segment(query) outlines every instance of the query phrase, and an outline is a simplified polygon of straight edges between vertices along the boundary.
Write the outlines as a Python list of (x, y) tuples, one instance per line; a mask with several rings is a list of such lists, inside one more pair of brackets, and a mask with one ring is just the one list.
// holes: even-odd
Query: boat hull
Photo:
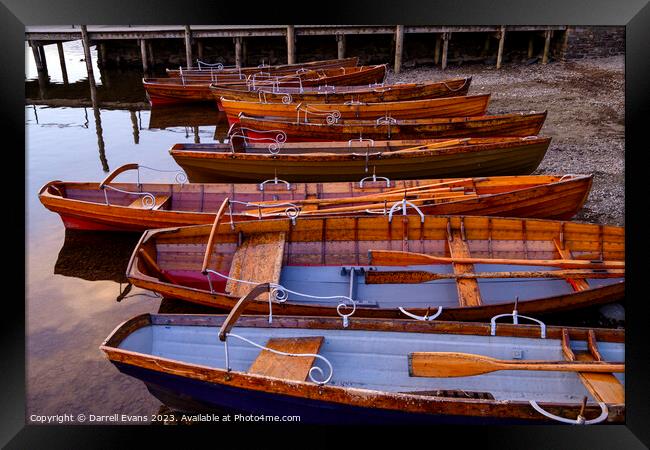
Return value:
[[(422, 252), (426, 248), (437, 248), (438, 255), (451, 254), (451, 243), (471, 242), (472, 248), (490, 254), (506, 254), (509, 258), (553, 260), (570, 248), (568, 258), (581, 256), (582, 262), (600, 260), (620, 265), (624, 257), (624, 230), (619, 227), (529, 219), (495, 218), (472, 216), (404, 216), (391, 222), (383, 217), (328, 217), (300, 218), (294, 222), (278, 219), (252, 222), (222, 223), (217, 234), (221, 242), (213, 270), (224, 274), (232, 271), (239, 239), (272, 233), (290, 233), (290, 241), (286, 243), (280, 275), (256, 275), (255, 281), (276, 283), (292, 291), (314, 295), (347, 294), (350, 282), (338, 268), (356, 266), (370, 270), (376, 264), (391, 265), (394, 260), (375, 261), (368, 250), (381, 249)], [(401, 306), (418, 316), (430, 315), (429, 308), (441, 305), (439, 320), (485, 321), (499, 314), (510, 314), (514, 309), (531, 316), (579, 309), (621, 300), (625, 293), (624, 274), (601, 282), (586, 278), (586, 286), (580, 286), (572, 279), (518, 281), (513, 279), (475, 285), (467, 292), (464, 280), (457, 280), (457, 289), (444, 283), (422, 284), (386, 283), (378, 290), (363, 282), (353, 283), (356, 294), (362, 301), (356, 307), (354, 316), (394, 319), (404, 317)], [(240, 298), (229, 288), (214, 285), (218, 281), (225, 285), (225, 278), (213, 276), (212, 289), (200, 271), (210, 226), (145, 231), (135, 250), (127, 270), (128, 281), (139, 287), (157, 292), (162, 295), (224, 310), (231, 310)], [(338, 316), (337, 301), (309, 302), (297, 298), (273, 305), (273, 314), (311, 316)], [(144, 251), (152, 259), (159, 258), (169, 277), (165, 279), (151, 272), (140, 255)], [(246, 311), (252, 314), (269, 314), (268, 301), (248, 303)], [(522, 270), (521, 263), (501, 262), (507, 271)], [(397, 266), (409, 266), (410, 262), (397, 255)], [(435, 264), (426, 270), (458, 270), (447, 261), (448, 269), (436, 269)], [(200, 245), (186, 248), (185, 241)], [(183, 263), (175, 263), (180, 251)], [(413, 266), (408, 270), (421, 270), (421, 266)], [(494, 261), (498, 257), (492, 256), (485, 261)]]
[(538, 135), (546, 118), (546, 112), (525, 114), (508, 114), (492, 116), (482, 116), (465, 118), (461, 117), (444, 119), (405, 120), (394, 123), (385, 123), (379, 124), (374, 121), (343, 121), (333, 124), (293, 122), (246, 116), (240, 116), (239, 121), (241, 126), (246, 128), (246, 135), (255, 138), (263, 138), (269, 136), (259, 132), (268, 132), (274, 130), (283, 130), (286, 134), (288, 142), (315, 141), (345, 141), (357, 139), (361, 136), (366, 139), (382, 140), (437, 138), (492, 137), (524, 137)]
[[(526, 181), (513, 178), (513, 190), (503, 192), (501, 187), (491, 194), (488, 189), (485, 195), (463, 201), (459, 200), (449, 203), (439, 203), (422, 206), (421, 210), (426, 214), (463, 214), (560, 219), (569, 219), (580, 209), (587, 197), (591, 186), (592, 177), (583, 176), (557, 182), (535, 185), (536, 177), (532, 177), (527, 187)], [(215, 213), (209, 212), (174, 210), (146, 210), (120, 205), (109, 205), (95, 201), (86, 201), (42, 192), (39, 198), (45, 207), (60, 215), (65, 227), (69, 229), (104, 231), (143, 231), (147, 229), (190, 225), (211, 224)], [(298, 200), (313, 196), (322, 198), (334, 196), (356, 196), (379, 193), (386, 189), (381, 182), (368, 182), (363, 189), (356, 183), (344, 183), (340, 185), (310, 183), (304, 186), (294, 186), (293, 191), (278, 190), (276, 186), (270, 186), (265, 193), (250, 185), (219, 185), (218, 190), (222, 194), (212, 194), (208, 208), (213, 209), (228, 196), (231, 200), (264, 201), (279, 195), (283, 198)], [(430, 179), (415, 181), (393, 181), (392, 189), (409, 186), (421, 186), (443, 182), (445, 180)], [(143, 189), (156, 195), (173, 191), (175, 185), (163, 185), (151, 186), (144, 185)], [(181, 191), (199, 197), (202, 187), (175, 187)], [(239, 215), (236, 220), (255, 220), (250, 216)], [(135, 186), (120, 186), (127, 191), (136, 191)], [(86, 187), (91, 191), (99, 189), (89, 183)], [(477, 183), (482, 186), (480, 178)]]
[(112, 361), (120, 372), (143, 381), (151, 394), (168, 407), (181, 412), (196, 413), (231, 414), (231, 421), (245, 421), (245, 418), (233, 418), (235, 414), (244, 415), (285, 417), (289, 415), (301, 417), (298, 422), (308, 424), (327, 424), (336, 425), (363, 424), (374, 425), (383, 424), (400, 425), (419, 424), (484, 424), (522, 424), (539, 423), (539, 421), (509, 418), (465, 416), (442, 414), (419, 414), (396, 410), (387, 410), (368, 407), (361, 407), (340, 403), (334, 403), (305, 398), (244, 389), (192, 379)]
[(230, 124), (239, 123), (239, 114), (242, 113), (247, 116), (271, 117), (288, 120), (323, 121), (327, 116), (344, 120), (375, 120), (387, 116), (396, 119), (415, 119), (449, 117), (465, 117), (483, 115), (487, 108), (490, 94), (407, 101), (360, 104), (349, 104), (293, 103), (267, 103), (238, 101), (222, 98), (221, 103)]
[(535, 139), (516, 143), (498, 144), (456, 152), (435, 150), (400, 157), (374, 150), (366, 163), (365, 151), (361, 150), (355, 155), (316, 156), (302, 157), (295, 155), (266, 155), (241, 153), (219, 154), (213, 152), (171, 151), (172, 157), (183, 168), (191, 182), (257, 182), (277, 176), (290, 182), (301, 182), (356, 181), (374, 173), (394, 180), (439, 177), (471, 177), (509, 175), (529, 175), (539, 166), (550, 144), (550, 139)]
[(452, 79), (439, 82), (433, 82), (377, 86), (333, 87), (321, 91), (313, 90), (306, 90), (301, 93), (299, 89), (282, 88), (279, 93), (253, 91), (249, 90), (227, 88), (222, 86), (212, 85), (211, 89), (219, 109), (223, 110), (220, 100), (221, 96), (241, 101), (296, 102), (333, 103), (343, 103), (352, 101), (369, 103), (392, 102), (462, 96), (467, 94), (471, 81), (471, 77), (458, 79)]

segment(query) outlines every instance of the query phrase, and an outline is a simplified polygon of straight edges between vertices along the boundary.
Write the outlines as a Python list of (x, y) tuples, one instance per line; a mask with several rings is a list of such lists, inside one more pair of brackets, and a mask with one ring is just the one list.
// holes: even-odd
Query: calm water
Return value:
[[(66, 233), (59, 216), (45, 209), (38, 200), (37, 191), (49, 180), (100, 181), (108, 172), (126, 163), (136, 162), (157, 169), (172, 170), (179, 169), (167, 151), (174, 144), (180, 142), (211, 142), (228, 128), (225, 120), (211, 104), (201, 108), (149, 111), (140, 81), (142, 72), (101, 73), (94, 63), (99, 102), (128, 102), (130, 110), (80, 107), (25, 106), (26, 135), (27, 267), (26, 303), (27, 361), (27, 421), (34, 415), (70, 414), (74, 415), (147, 414), (157, 413), (161, 405), (140, 382), (120, 374), (108, 361), (99, 349), (100, 344), (119, 323), (138, 314), (159, 311), (161, 300), (134, 287), (129, 293), (132, 297), (116, 300), (126, 283), (124, 274), (128, 259), (139, 235), (112, 233)], [(26, 89), (28, 99), (81, 100), (90, 98), (82, 47), (79, 42), (64, 43), (69, 85), (63, 85), (56, 46), (45, 47), (50, 81), (39, 83), (30, 47), (26, 47)], [(143, 171), (144, 178), (153, 181), (173, 181), (174, 174)], [(134, 174), (125, 173), (117, 179), (135, 181)]]

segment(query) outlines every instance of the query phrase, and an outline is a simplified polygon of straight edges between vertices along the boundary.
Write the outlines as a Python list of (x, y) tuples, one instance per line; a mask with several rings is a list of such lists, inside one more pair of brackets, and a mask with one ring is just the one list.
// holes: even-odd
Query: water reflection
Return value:
[(140, 233), (118, 233), (83, 231), (68, 229), (65, 233), (64, 242), (59, 252), (54, 268), (54, 274), (78, 278), (89, 281), (109, 280), (118, 283), (127, 283), (126, 270), (132, 252), (140, 237)]

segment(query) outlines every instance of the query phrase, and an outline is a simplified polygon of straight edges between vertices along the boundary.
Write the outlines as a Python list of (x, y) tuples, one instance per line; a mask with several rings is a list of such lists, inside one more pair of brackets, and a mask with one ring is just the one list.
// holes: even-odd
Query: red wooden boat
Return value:
[(466, 117), (400, 120), (384, 117), (377, 120), (340, 120), (335, 123), (308, 123), (239, 115), (239, 122), (247, 135), (254, 138), (262, 138), (269, 135), (264, 133), (281, 131), (287, 135), (287, 142), (312, 141), (345, 141), (361, 138), (375, 140), (438, 138), (467, 137), (522, 137), (538, 135), (548, 114), (544, 111), (540, 113), (520, 113)]
[(303, 102), (326, 103), (364, 102), (368, 103), (390, 102), (461, 96), (466, 95), (471, 83), (471, 77), (466, 78), (450, 79), (439, 81), (431, 81), (420, 83), (412, 83), (354, 86), (324, 86), (300, 88), (288, 87), (280, 87), (276, 89), (265, 87), (260, 87), (255, 90), (212, 84), (210, 88), (217, 102), (218, 108), (222, 110), (220, 98), (224, 97), (235, 100), (278, 103)]
[(292, 182), (314, 182), (355, 181), (373, 174), (392, 179), (412, 179), (438, 177), (468, 177), (498, 175), (526, 175), (532, 173), (542, 161), (550, 143), (550, 138), (536, 137), (437, 139), (378, 141), (359, 140), (324, 142), (304, 142), (284, 143), (285, 135), (280, 132), (267, 133), (268, 138), (258, 141), (245, 137), (233, 127), (230, 134), (230, 144), (175, 144), (169, 152), (175, 160), (184, 170), (191, 182), (248, 182), (253, 183), (277, 177)]
[(265, 72), (274, 75), (285, 75), (298, 73), (305, 70), (332, 69), (343, 67), (356, 67), (358, 64), (358, 57), (351, 57), (349, 58), (314, 61), (294, 64), (274, 65), (262, 65), (246, 67), (227, 67), (220, 63), (210, 64), (199, 61), (199, 65), (187, 68), (171, 69), (166, 69), (166, 72), (169, 77), (175, 77), (186, 76), (211, 78), (215, 75), (232, 74), (241, 74), (248, 75), (261, 72)]
[(220, 101), (230, 124), (238, 123), (240, 114), (271, 119), (286, 120), (295, 120), (301, 122), (336, 122), (340, 120), (374, 120), (384, 117), (390, 117), (396, 119), (417, 119), (451, 117), (465, 117), (481, 115), (485, 114), (491, 94), (476, 95), (405, 101), (373, 103), (348, 102), (344, 103), (313, 103), (309, 102), (291, 103), (282, 103), (254, 102), (234, 100), (222, 97)]
[(237, 221), (285, 215), (287, 204), (294, 205), (296, 214), (303, 216), (334, 214), (362, 214), (381, 213), (384, 207), (403, 199), (415, 204), (426, 214), (464, 214), (569, 219), (581, 208), (589, 193), (592, 177), (588, 175), (551, 176), (547, 175), (453, 179), (432, 179), (397, 181), (376, 180), (368, 179), (363, 182), (315, 183), (284, 183), (271, 181), (263, 184), (223, 184), (113, 183), (116, 176), (129, 169), (137, 170), (140, 166), (129, 164), (114, 170), (102, 183), (51, 181), (40, 190), (39, 199), (46, 208), (59, 214), (67, 229), (122, 231), (142, 231), (147, 229), (212, 223), (218, 206), (228, 197), (232, 200), (233, 218)]
[(224, 74), (219, 77), (215, 75), (214, 80), (206, 80), (199, 78), (188, 77), (172, 78), (143, 78), (143, 84), (151, 104), (212, 101), (213, 97), (209, 85), (213, 83), (246, 89), (292, 87), (299, 88), (329, 85), (343, 86), (368, 85), (383, 82), (386, 74), (386, 65), (377, 65), (334, 69), (310, 70), (298, 74), (273, 77), (263, 73), (258, 73), (250, 75)]

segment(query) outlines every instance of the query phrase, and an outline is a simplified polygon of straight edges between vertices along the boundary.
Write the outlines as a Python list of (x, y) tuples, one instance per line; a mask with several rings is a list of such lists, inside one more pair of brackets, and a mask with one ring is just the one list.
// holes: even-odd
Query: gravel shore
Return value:
[(469, 76), (473, 77), (469, 94), (492, 93), (488, 113), (493, 114), (521, 111), (549, 111), (540, 135), (552, 137), (552, 144), (535, 174), (575, 174), (592, 173), (594, 177), (592, 190), (586, 203), (574, 220), (624, 226), (624, 55), (611, 57), (564, 62), (560, 61), (547, 64), (515, 65), (505, 64), (499, 71), (492, 66), (474, 64), (462, 66), (449, 67), (442, 73), (439, 68), (421, 68), (406, 70), (399, 74), (389, 72), (387, 82), (412, 82)]

